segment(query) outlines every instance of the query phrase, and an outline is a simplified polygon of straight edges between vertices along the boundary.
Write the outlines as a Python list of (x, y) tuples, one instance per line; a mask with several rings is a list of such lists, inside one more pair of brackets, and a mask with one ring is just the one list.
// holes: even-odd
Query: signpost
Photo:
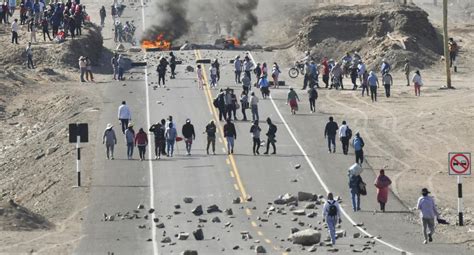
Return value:
[(448, 155), (448, 167), (449, 175), (453, 175), (457, 176), (458, 192), (458, 206), (459, 226), (463, 226), (463, 221), (462, 198), (462, 176), (467, 174), (467, 176), (471, 175), (471, 153), (463, 152), (450, 152)]
[(71, 123), (73, 124), (69, 124), (69, 142), (72, 143), (76, 143), (77, 157), (76, 161), (77, 183), (77, 187), (81, 187), (81, 181), (80, 160), (80, 143), (87, 143), (88, 141), (88, 124), (86, 123), (81, 123), (79, 124), (75, 123)]

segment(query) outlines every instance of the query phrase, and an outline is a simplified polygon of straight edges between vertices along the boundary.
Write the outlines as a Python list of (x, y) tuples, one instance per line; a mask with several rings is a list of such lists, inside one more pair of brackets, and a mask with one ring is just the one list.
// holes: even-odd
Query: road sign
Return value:
[(461, 152), (452, 152), (448, 154), (449, 161), (448, 164), (449, 171), (449, 175), (471, 175), (471, 153)]
[(82, 123), (78, 124), (74, 123), (70, 123), (72, 124), (69, 124), (69, 142), (72, 143), (76, 143), (78, 139), (79, 136), (80, 138), (80, 142), (83, 143), (87, 143), (88, 141), (88, 124), (86, 123)]

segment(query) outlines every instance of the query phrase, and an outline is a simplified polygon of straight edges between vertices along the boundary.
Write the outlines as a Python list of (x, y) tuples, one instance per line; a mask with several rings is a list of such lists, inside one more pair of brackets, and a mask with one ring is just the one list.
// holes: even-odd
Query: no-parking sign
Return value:
[(463, 152), (450, 152), (448, 155), (448, 163), (449, 175), (471, 175), (471, 153)]

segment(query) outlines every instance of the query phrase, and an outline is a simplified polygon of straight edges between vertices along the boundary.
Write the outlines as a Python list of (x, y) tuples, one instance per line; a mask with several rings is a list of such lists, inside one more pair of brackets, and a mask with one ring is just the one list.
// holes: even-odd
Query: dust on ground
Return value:
[[(20, 29), (20, 45), (11, 44), (7, 26), (1, 25), (0, 42), (2, 42), (1, 54), (0, 87), (0, 213), (0, 253), (43, 252), (50, 254), (60, 254), (71, 253), (74, 247), (81, 237), (80, 226), (81, 212), (87, 204), (87, 189), (76, 189), (72, 187), (76, 184), (75, 159), (75, 146), (68, 143), (68, 123), (84, 122), (90, 124), (90, 130), (96, 130), (93, 121), (100, 107), (100, 84), (79, 84), (77, 66), (79, 55), (90, 56), (94, 64), (98, 64), (102, 48), (102, 37), (98, 28), (92, 25), (86, 27), (80, 37), (58, 44), (42, 41), (38, 33), (38, 43), (33, 43), (33, 57), (37, 69), (27, 69), (24, 53), (26, 46), (26, 25)], [(92, 160), (94, 155), (93, 144), (86, 144), (82, 155)], [(84, 176), (89, 176), (91, 162), (83, 164), (85, 171)], [(95, 132), (91, 132), (89, 140), (94, 141)], [(90, 179), (84, 179), (83, 185), (89, 183)]]

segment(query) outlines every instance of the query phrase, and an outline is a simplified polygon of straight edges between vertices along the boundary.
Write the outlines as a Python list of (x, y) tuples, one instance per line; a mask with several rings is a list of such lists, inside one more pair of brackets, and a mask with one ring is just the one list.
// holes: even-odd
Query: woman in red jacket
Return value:
[(145, 157), (146, 147), (148, 143), (148, 140), (147, 135), (144, 131), (143, 128), (140, 128), (138, 133), (136, 134), (135, 139), (135, 145), (138, 147), (140, 159), (141, 161), (145, 160)]

